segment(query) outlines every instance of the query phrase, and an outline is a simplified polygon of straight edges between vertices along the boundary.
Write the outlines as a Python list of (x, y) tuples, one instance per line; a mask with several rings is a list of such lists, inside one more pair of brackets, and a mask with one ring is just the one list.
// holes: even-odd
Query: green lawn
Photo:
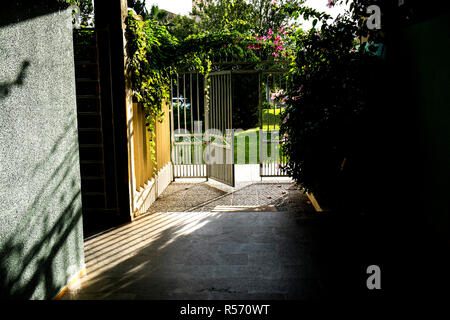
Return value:
[[(259, 128), (252, 128), (247, 130), (235, 132), (234, 141), (234, 160), (236, 164), (257, 164), (260, 162), (259, 151), (259, 136), (260, 132)], [(270, 130), (279, 130), (280, 126), (280, 108), (275, 109), (263, 109), (263, 130), (265, 130), (267, 134), (266, 140), (270, 139)], [(268, 142), (268, 156), (271, 156), (271, 144)], [(191, 145), (191, 154), (194, 154), (195, 147)], [(204, 144), (202, 147), (202, 155), (204, 150), (205, 146)], [(283, 155), (280, 149), (280, 157)]]
[[(255, 164), (259, 163), (259, 128), (254, 128), (243, 131), (235, 133), (234, 142), (234, 160), (236, 164)], [(250, 149), (253, 150), (250, 156)], [(241, 155), (238, 160), (238, 154)], [(248, 136), (249, 137), (243, 137)]]
[[(260, 162), (259, 151), (259, 135), (260, 133), (259, 128), (253, 128), (247, 130), (235, 133), (234, 144), (234, 160), (236, 164), (257, 164)], [(267, 149), (268, 149), (267, 153), (270, 158), (272, 152), (270, 143), (268, 143)], [(270, 131), (266, 131), (266, 140), (270, 139)], [(283, 155), (280, 149), (280, 157)]]
[[(259, 128), (254, 128), (235, 133), (235, 138), (234, 159), (236, 164), (255, 164), (259, 163)], [(262, 109), (262, 122), (263, 130), (267, 130), (267, 139), (270, 139), (270, 130), (279, 130), (281, 121), (280, 116), (281, 110), (280, 108), (273, 109)], [(271, 156), (271, 144), (268, 144), (268, 155)], [(239, 137), (246, 136), (245, 140)], [(282, 156), (281, 151), (280, 152), (280, 156)], [(238, 160), (238, 154), (240, 155)]]
[(262, 113), (263, 129), (266, 130), (270, 129), (271, 130), (279, 130), (281, 120), (280, 117), (281, 109), (277, 108), (275, 109), (263, 109)]

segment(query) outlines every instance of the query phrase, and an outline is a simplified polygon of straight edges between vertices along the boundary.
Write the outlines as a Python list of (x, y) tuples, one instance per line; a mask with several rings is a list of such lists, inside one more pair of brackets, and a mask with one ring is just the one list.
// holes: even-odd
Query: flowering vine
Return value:
[(287, 49), (290, 44), (291, 36), (295, 31), (294, 27), (290, 25), (286, 26), (282, 25), (275, 31), (270, 27), (265, 35), (261, 36), (255, 36), (256, 43), (254, 44), (248, 45), (248, 49), (257, 50), (264, 48), (270, 49), (270, 54), (275, 57), (282, 56), (286, 56), (288, 53)]

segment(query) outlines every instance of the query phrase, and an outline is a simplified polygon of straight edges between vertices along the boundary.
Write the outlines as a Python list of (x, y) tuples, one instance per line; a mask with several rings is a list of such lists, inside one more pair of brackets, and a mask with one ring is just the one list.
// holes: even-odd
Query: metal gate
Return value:
[(280, 136), (280, 126), (282, 121), (279, 117), (283, 114), (286, 107), (286, 102), (279, 101), (279, 99), (272, 99), (272, 95), (279, 93), (283, 94), (287, 86), (287, 82), (285, 78), (284, 73), (271, 71), (272, 72), (264, 72), (260, 74), (259, 85), (260, 90), (264, 90), (264, 94), (260, 91), (260, 124), (259, 141), (260, 177), (276, 177), (287, 176), (287, 174), (283, 169), (287, 162), (287, 157), (283, 152), (281, 146), (286, 137)]
[(233, 94), (232, 77), (247, 73), (258, 75), (259, 100), (258, 157), (261, 177), (267, 177), (288, 176), (282, 169), (287, 160), (280, 147), (285, 137), (280, 137), (281, 115), (285, 108), (284, 104), (271, 99), (271, 95), (287, 88), (283, 72), (248, 70), (209, 72), (208, 79), (196, 72), (186, 72), (178, 75), (171, 81), (171, 109), (172, 159), (174, 178), (210, 178), (231, 186), (235, 186), (235, 170), (234, 166), (235, 144), (233, 121)]
[(206, 165), (203, 156), (204, 144), (203, 137), (204, 133), (205, 111), (206, 113), (205, 103), (206, 99), (203, 93), (204, 89), (204, 79), (199, 73), (191, 72), (176, 76), (171, 82), (171, 125), (172, 159), (174, 178), (206, 178), (207, 174)]
[(235, 186), (234, 155), (234, 132), (232, 124), (232, 96), (231, 71), (210, 73), (209, 104), (206, 110), (207, 114), (206, 133), (207, 148), (205, 153), (207, 165), (207, 175), (208, 177), (231, 186)]

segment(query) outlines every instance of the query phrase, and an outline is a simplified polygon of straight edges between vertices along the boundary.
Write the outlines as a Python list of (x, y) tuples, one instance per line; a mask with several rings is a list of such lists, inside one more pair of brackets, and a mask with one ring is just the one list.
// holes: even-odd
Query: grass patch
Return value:
[[(259, 128), (253, 128), (247, 130), (235, 133), (234, 144), (234, 160), (236, 164), (260, 164), (260, 132)], [(267, 149), (267, 155), (270, 157), (272, 154), (272, 145), (268, 142)], [(264, 140), (268, 140), (272, 137), (270, 131), (265, 131), (266, 136)], [(279, 147), (279, 156), (281, 157), (284, 155)]]
[(279, 130), (281, 121), (281, 113), (282, 109), (278, 108), (274, 109), (263, 109), (262, 112), (262, 121), (263, 129), (266, 130)]
[[(234, 137), (234, 162), (237, 164), (260, 164), (260, 128), (252, 128), (244, 131), (236, 131)], [(262, 109), (263, 125), (263, 129), (267, 135), (265, 140), (269, 140), (271, 130), (280, 130), (280, 124), (281, 120), (280, 115), (283, 109), (278, 108), (274, 109)], [(272, 154), (272, 145), (268, 142), (267, 151), (269, 158)], [(193, 160), (193, 153), (200, 151), (193, 146), (191, 146), (191, 156)], [(280, 147), (279, 147), (280, 157), (284, 157)], [(205, 144), (201, 148), (203, 154), (205, 148)]]

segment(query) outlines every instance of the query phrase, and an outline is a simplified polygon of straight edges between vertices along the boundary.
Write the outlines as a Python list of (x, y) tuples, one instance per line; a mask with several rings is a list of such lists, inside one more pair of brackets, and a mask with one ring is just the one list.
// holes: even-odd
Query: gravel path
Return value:
[(281, 182), (277, 181), (263, 182), (244, 183), (234, 188), (230, 188), (217, 185), (213, 182), (208, 181), (206, 182), (190, 183), (176, 182), (172, 183), (152, 206), (148, 213), (163, 212), (198, 211), (295, 211), (301, 213), (312, 213), (314, 210), (306, 196), (292, 183)]

